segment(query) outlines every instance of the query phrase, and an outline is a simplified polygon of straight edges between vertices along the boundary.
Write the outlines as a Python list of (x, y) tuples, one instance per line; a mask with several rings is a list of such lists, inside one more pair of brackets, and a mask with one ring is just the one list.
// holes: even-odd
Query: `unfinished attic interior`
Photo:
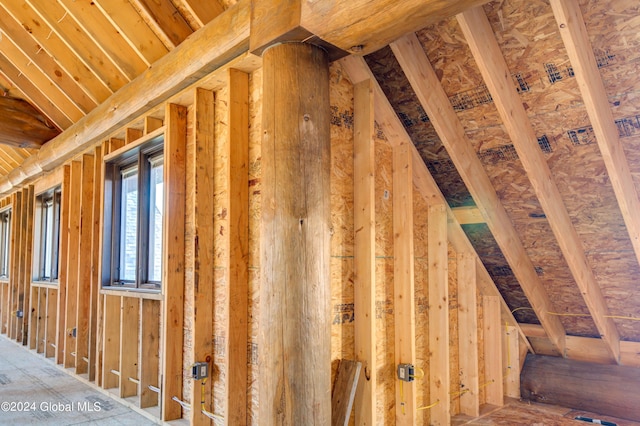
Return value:
[[(584, 424), (584, 419), (620, 425), (640, 423), (640, 2), (625, 0), (0, 0), (0, 333), (19, 346), (157, 423), (205, 425), (335, 425)], [(0, 386), (3, 400), (11, 400), (10, 385)]]

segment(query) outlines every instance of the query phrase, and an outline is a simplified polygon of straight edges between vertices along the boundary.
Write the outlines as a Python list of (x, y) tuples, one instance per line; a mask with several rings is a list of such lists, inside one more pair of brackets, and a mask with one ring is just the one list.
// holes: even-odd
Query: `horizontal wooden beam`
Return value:
[(480, 210), (475, 206), (464, 206), (451, 209), (459, 224), (462, 225), (476, 224), (485, 223), (485, 220)]
[(0, 97), (0, 143), (20, 148), (40, 148), (43, 143), (53, 138), (59, 134), (59, 130), (42, 114), (29, 103), (21, 99), (5, 97)]
[[(605, 342), (599, 338), (566, 335), (566, 347), (564, 356), (569, 359), (600, 364), (612, 364), (615, 362), (611, 358)], [(532, 344), (535, 353), (542, 355), (559, 356), (558, 352), (554, 350), (542, 327), (536, 324), (531, 324), (519, 323), (520, 327)], [(640, 342), (624, 341), (620, 341), (620, 362), (622, 365), (640, 367)]]
[(461, 0), (453, 1), (431, 0), (335, 0), (331, 1), (302, 1), (300, 25), (323, 40), (343, 50), (361, 54), (367, 54), (377, 50), (405, 34), (416, 31), (432, 23), (438, 22), (472, 7), (487, 3), (489, 0)]
[(640, 370), (631, 367), (615, 365), (599, 365), (554, 357), (535, 355), (531, 354), (527, 356), (521, 376), (521, 393), (524, 400), (540, 402), (609, 415), (636, 421), (640, 421), (640, 412), (637, 401), (637, 396), (640, 392)]
[(150, 68), (110, 97), (86, 116), (74, 124), (40, 150), (38, 154), (27, 158), (22, 165), (0, 180), (0, 194), (9, 193), (15, 186), (23, 184), (35, 178), (43, 171), (50, 170), (64, 163), (75, 155), (107, 137), (114, 131), (134, 118), (142, 115), (207, 75), (248, 51), (250, 7), (250, 0), (241, 0), (231, 7), (158, 61)]

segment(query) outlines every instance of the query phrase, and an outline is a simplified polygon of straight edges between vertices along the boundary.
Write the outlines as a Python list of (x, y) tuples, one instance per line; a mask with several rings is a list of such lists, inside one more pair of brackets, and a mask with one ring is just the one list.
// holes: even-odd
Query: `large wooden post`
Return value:
[(330, 119), (328, 63), (326, 53), (316, 46), (300, 43), (284, 43), (268, 48), (263, 55), (262, 221), (261, 248), (260, 333), (259, 337), (260, 359), (260, 423), (276, 425), (329, 425), (331, 420), (330, 318)]

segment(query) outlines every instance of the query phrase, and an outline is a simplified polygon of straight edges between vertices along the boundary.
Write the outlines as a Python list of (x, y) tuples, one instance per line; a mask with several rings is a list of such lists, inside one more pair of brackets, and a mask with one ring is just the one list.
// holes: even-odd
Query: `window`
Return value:
[(0, 212), (0, 278), (8, 278), (9, 276), (10, 241), (11, 237), (10, 233), (11, 227), (11, 209)]
[(163, 139), (160, 137), (139, 145), (115, 158), (107, 157), (105, 172), (105, 234), (103, 250), (103, 263), (102, 280), (103, 286), (148, 289), (160, 289), (162, 275), (162, 250), (164, 187), (163, 172)]
[(36, 197), (36, 216), (35, 229), (36, 235), (34, 247), (37, 260), (34, 264), (35, 269), (34, 274), (35, 281), (45, 281), (54, 282), (58, 280), (59, 238), (60, 240), (60, 215), (61, 187), (59, 186), (41, 194)]

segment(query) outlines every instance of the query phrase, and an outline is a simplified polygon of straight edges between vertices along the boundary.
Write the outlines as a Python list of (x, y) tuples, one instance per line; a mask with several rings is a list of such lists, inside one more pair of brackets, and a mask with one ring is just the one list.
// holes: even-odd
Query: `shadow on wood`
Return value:
[(348, 360), (341, 360), (339, 365), (332, 397), (332, 426), (344, 425), (348, 425), (352, 409), (362, 364), (359, 362)]
[(47, 118), (27, 102), (21, 99), (0, 96), (0, 143), (19, 148), (39, 148), (47, 141), (57, 136), (60, 132)]

